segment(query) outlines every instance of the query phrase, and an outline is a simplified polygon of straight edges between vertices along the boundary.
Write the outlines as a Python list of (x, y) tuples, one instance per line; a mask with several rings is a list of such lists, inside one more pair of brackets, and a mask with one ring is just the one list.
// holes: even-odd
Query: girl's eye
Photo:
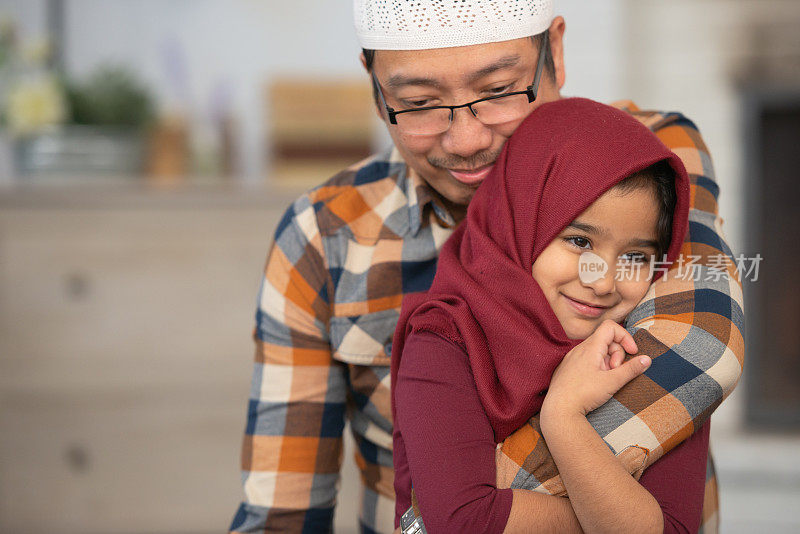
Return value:
[(565, 241), (574, 246), (580, 249), (586, 249), (591, 247), (591, 243), (588, 238), (577, 236), (568, 237), (564, 238)]
[(649, 260), (649, 256), (643, 253), (639, 252), (631, 252), (623, 255), (622, 258), (624, 262), (629, 263), (645, 263)]

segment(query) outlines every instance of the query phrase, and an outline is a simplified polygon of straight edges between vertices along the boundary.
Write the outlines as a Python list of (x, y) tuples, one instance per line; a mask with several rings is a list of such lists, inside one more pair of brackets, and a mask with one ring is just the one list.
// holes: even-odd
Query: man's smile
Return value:
[(494, 163), (473, 169), (468, 170), (460, 169), (447, 169), (450, 174), (458, 181), (466, 185), (478, 185), (485, 179), (493, 168)]

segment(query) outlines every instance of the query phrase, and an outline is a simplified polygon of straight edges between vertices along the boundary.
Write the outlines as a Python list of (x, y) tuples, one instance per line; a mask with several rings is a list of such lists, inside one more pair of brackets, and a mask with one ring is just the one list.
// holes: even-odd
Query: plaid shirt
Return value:
[[(362, 473), (361, 524), (363, 531), (392, 532), (394, 517), (389, 376), (391, 340), (404, 294), (428, 289), (435, 273), (438, 252), (455, 227), (453, 219), (415, 172), (407, 167), (396, 150), (387, 155), (372, 157), (346, 170), (299, 198), (287, 211), (277, 229), (260, 290), (255, 329), (256, 355), (242, 455), (242, 478), (246, 497), (232, 521), (231, 532), (330, 532), (342, 458), (342, 434), (347, 417), (357, 444), (356, 462)], [(741, 373), (744, 349), (741, 284), (737, 281), (721, 282), (695, 276), (691, 281), (659, 280), (628, 319), (640, 350), (656, 357), (649, 371), (653, 385), (629, 389), (630, 401), (593, 424), (616, 452), (631, 446), (646, 448), (652, 461), (684, 439), (714, 410), (735, 385)], [(700, 266), (715, 252), (733, 257), (722, 237), (716, 199), (718, 194), (708, 153), (695, 126), (682, 115), (640, 112), (630, 102), (620, 105), (647, 125), (682, 159), (691, 177), (691, 224), (683, 254), (701, 255)], [(536, 471), (526, 463), (521, 473)]]

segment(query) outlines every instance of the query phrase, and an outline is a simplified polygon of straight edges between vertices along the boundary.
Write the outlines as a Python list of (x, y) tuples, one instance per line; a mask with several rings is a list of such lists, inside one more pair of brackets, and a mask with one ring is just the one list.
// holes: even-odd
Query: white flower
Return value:
[(24, 60), (33, 65), (40, 66), (44, 66), (51, 55), (51, 42), (45, 37), (40, 37), (28, 43), (22, 50), (22, 56)]

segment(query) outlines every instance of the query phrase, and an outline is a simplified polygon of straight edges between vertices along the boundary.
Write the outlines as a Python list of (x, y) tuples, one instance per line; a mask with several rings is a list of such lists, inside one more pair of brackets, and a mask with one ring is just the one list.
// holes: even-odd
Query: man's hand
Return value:
[(620, 325), (610, 320), (606, 320), (596, 329), (594, 333), (567, 354), (555, 371), (541, 410), (543, 422), (549, 414), (557, 416), (576, 414), (583, 416), (607, 402), (616, 392), (631, 380), (644, 372), (650, 366), (651, 360), (648, 356), (635, 357), (624, 363), (626, 354), (635, 354), (638, 349), (631, 335)]

